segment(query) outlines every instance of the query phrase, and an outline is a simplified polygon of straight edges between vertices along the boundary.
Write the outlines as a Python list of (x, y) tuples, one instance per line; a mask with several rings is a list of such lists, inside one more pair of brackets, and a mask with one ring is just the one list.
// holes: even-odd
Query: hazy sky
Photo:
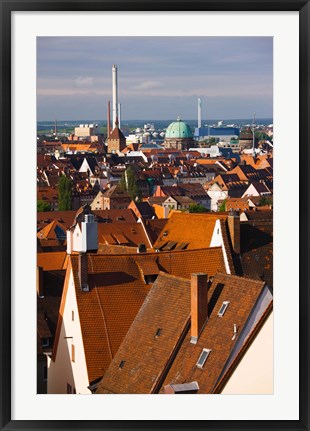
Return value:
[(178, 115), (183, 119), (197, 119), (197, 98), (202, 97), (202, 119), (228, 119), (251, 118), (255, 112), (257, 118), (272, 117), (273, 69), (273, 42), (271, 37), (39, 37), (37, 41), (37, 120), (107, 120), (107, 101), (112, 99), (112, 65), (116, 64), (118, 68), (119, 99), (122, 109), (122, 120), (141, 119), (139, 120), (175, 119)]

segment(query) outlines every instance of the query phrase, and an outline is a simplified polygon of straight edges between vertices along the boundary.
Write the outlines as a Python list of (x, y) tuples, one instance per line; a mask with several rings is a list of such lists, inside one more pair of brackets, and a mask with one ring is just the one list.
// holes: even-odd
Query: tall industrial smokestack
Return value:
[(198, 98), (198, 128), (201, 128), (201, 117), (202, 109), (201, 98)]
[(110, 101), (108, 101), (108, 108), (107, 123), (107, 134), (109, 138), (111, 131), (111, 126), (110, 111)]
[(254, 112), (253, 124), (253, 128), (252, 130), (253, 134), (253, 138), (252, 151), (253, 157), (255, 157), (255, 133), (256, 119), (256, 115)]
[(121, 103), (119, 103), (118, 106), (118, 115), (119, 129), (121, 129)]
[(112, 94), (113, 98), (112, 102), (113, 120), (112, 129), (116, 128), (115, 127), (116, 119), (117, 118), (119, 117), (118, 112), (118, 93), (117, 74), (117, 67), (118, 66), (114, 65), (112, 67)]

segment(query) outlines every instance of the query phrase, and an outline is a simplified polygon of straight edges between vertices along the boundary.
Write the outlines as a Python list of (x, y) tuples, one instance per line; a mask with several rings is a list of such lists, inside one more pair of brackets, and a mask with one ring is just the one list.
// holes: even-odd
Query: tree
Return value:
[(130, 196), (132, 200), (136, 201), (136, 202), (141, 200), (141, 191), (139, 188), (137, 181), (136, 174), (133, 168), (129, 166), (123, 174), (119, 184), (122, 191), (126, 191)]
[(194, 204), (190, 204), (189, 209), (189, 213), (200, 213), (207, 212), (207, 210), (203, 205), (196, 203)]
[(67, 176), (63, 175), (60, 178), (58, 185), (58, 210), (61, 211), (71, 210), (72, 188), (72, 182)]
[(226, 203), (227, 199), (224, 199), (218, 209), (219, 212), (225, 212), (226, 210)]
[(51, 210), (51, 206), (50, 203), (46, 202), (45, 202), (42, 200), (38, 200), (37, 203), (37, 212), (44, 212), (49, 211)]
[(263, 196), (261, 196), (259, 201), (258, 206), (272, 206), (273, 202), (272, 198), (271, 197)]

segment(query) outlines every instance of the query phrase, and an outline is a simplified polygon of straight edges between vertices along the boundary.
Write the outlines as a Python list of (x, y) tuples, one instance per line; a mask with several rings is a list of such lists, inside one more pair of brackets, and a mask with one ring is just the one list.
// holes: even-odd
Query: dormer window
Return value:
[(224, 313), (225, 313), (227, 308), (229, 305), (229, 301), (224, 301), (221, 306), (220, 311), (219, 309), (218, 315), (219, 317), (223, 317)]
[(204, 348), (201, 353), (199, 358), (196, 364), (197, 367), (202, 369), (211, 351), (212, 350), (208, 349)]

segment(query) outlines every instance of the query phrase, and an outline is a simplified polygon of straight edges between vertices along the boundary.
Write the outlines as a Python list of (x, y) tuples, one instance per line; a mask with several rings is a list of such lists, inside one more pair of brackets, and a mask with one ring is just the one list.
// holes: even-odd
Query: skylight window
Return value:
[(224, 301), (222, 304), (220, 309), (218, 313), (218, 316), (221, 317), (223, 316), (226, 310), (229, 305), (229, 301)]
[(163, 328), (158, 328), (156, 332), (155, 337), (159, 337), (161, 335), (162, 329)]
[(201, 353), (199, 358), (196, 364), (197, 367), (199, 368), (203, 368), (204, 365), (211, 351), (212, 350), (208, 349), (204, 348)]
[(119, 369), (122, 369), (123, 368), (125, 364), (125, 360), (122, 360), (119, 365)]

